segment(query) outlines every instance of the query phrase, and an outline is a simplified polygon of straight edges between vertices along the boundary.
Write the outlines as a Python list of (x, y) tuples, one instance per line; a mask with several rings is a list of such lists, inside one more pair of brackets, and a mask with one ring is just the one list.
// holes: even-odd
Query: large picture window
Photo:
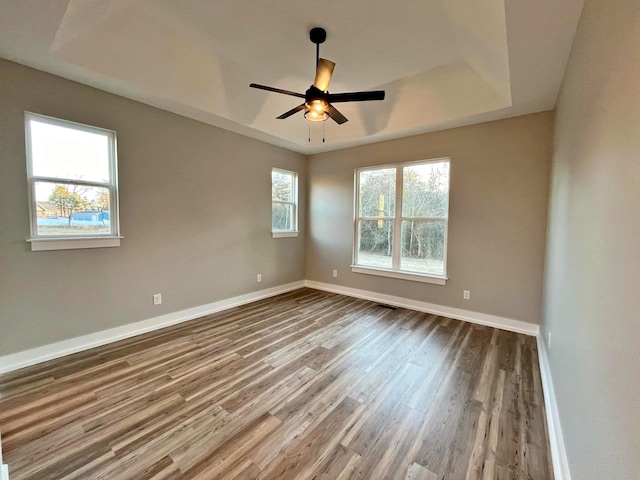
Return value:
[(447, 238), (449, 194), (449, 158), (428, 161), (360, 169), (356, 170), (356, 193), (353, 271), (440, 284), (444, 284), (446, 280)]
[(31, 238), (32, 250), (41, 250), (119, 246), (118, 205), (116, 159), (116, 134), (112, 131), (26, 112), (25, 119), (28, 182), (29, 181), (31, 211)]
[(274, 238), (281, 237), (290, 237), (298, 235), (298, 229), (297, 225), (298, 217), (298, 213), (297, 209), (298, 201), (297, 174), (294, 172), (273, 168), (272, 171), (272, 235)]

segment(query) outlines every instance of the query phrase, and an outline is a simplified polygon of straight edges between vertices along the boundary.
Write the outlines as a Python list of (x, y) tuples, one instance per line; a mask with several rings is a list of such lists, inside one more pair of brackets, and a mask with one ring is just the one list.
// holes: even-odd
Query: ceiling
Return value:
[[(309, 154), (448, 128), (552, 109), (555, 103), (584, 0), (397, 0), (377, 3), (370, 0), (218, 0), (214, 1), (134, 0), (0, 0), (0, 56), (17, 62), (305, 154)], [(387, 90), (384, 102), (345, 103), (336, 106), (350, 121), (340, 126), (328, 119), (323, 143), (322, 123), (308, 124), (300, 113), (282, 121), (274, 118), (300, 103), (297, 98), (248, 88), (252, 82), (303, 93), (313, 81), (315, 70), (315, 45), (309, 41), (308, 30), (319, 25), (327, 30), (327, 41), (320, 46), (320, 55), (337, 63), (329, 89), (331, 93), (380, 89)]]

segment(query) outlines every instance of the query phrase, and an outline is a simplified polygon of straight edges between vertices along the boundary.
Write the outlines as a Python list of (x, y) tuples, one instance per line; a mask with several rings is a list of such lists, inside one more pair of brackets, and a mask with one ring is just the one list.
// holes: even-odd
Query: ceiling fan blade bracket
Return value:
[(329, 103), (328, 98), (328, 94), (320, 90), (313, 85), (305, 92), (305, 102), (308, 104), (315, 100), (321, 100), (325, 102), (325, 103)]
[(328, 102), (333, 103), (343, 102), (366, 101), (375, 101), (384, 100), (385, 96), (385, 91), (365, 91), (363, 92), (349, 92), (334, 94), (328, 94), (327, 97)]

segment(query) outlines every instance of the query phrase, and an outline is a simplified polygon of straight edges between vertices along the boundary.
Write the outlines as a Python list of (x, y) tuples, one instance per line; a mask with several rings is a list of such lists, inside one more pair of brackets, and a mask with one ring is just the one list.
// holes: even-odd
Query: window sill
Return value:
[(116, 247), (120, 246), (120, 240), (124, 237), (118, 236), (113, 237), (103, 237), (81, 238), (76, 237), (70, 238), (31, 238), (26, 240), (31, 244), (31, 251), (37, 251), (59, 250), (76, 249), (99, 248), (112, 247)]
[(294, 237), (298, 237), (299, 233), (298, 231), (272, 231), (271, 234), (272, 234), (272, 238), (283, 238)]
[(446, 285), (447, 278), (438, 276), (415, 273), (403, 272), (392, 270), (382, 269), (370, 267), (366, 267), (357, 265), (351, 265), (352, 272), (357, 273), (381, 276), (406, 280), (424, 283), (427, 283), (439, 285)]

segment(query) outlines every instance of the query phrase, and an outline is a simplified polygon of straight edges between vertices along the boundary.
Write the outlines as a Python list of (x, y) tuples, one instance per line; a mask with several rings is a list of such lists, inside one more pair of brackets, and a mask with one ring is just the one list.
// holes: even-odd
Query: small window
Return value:
[(356, 169), (356, 184), (357, 192), (355, 201), (354, 264), (351, 269), (357, 273), (365, 273), (439, 284), (444, 284), (446, 280), (448, 211), (449, 199), (449, 171), (450, 163), (448, 159), (395, 165), (373, 168)]
[(46, 250), (119, 246), (119, 240), (116, 144), (116, 134), (112, 131), (26, 112), (25, 123), (28, 180), (30, 196), (31, 234), (30, 242), (33, 250)]
[(273, 238), (298, 236), (298, 228), (297, 224), (298, 216), (297, 207), (298, 201), (297, 174), (294, 172), (273, 168), (272, 171), (272, 234)]

